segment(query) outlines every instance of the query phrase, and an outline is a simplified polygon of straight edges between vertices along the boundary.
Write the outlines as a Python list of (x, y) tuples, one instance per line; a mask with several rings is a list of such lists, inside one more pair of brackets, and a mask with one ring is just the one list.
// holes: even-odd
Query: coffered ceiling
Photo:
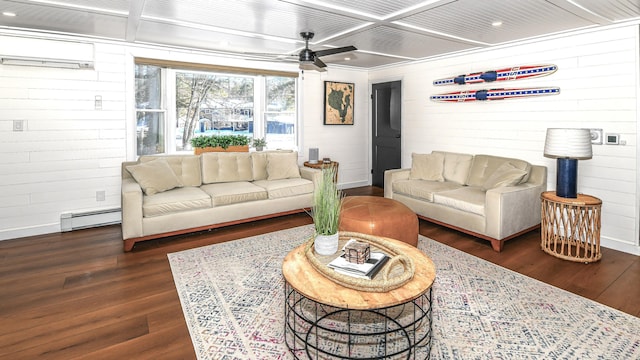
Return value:
[(0, 17), (0, 29), (32, 29), (127, 41), (133, 43), (157, 44), (223, 52), (241, 53), (243, 57), (282, 61), (297, 61), (297, 54), (305, 47), (299, 32), (311, 31), (316, 34), (308, 46), (315, 51), (351, 45), (357, 46), (357, 51), (321, 57), (325, 63), (367, 68), (420, 59), (477, 48), (483, 48), (546, 35), (640, 19), (640, 0), (634, 0), (329, 0), (25, 0), (0, 0), (0, 12), (9, 13)]

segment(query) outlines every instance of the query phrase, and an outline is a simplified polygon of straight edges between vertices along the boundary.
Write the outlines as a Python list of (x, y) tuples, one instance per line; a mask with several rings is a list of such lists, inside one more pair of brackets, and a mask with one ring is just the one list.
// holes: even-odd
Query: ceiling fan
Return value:
[(348, 46), (317, 51), (312, 51), (309, 47), (308, 42), (316, 35), (312, 32), (301, 32), (300, 35), (305, 41), (305, 48), (298, 53), (299, 67), (303, 70), (309, 70), (326, 71), (327, 65), (319, 57), (357, 50), (355, 46)]
[[(353, 46), (349, 46), (316, 51), (311, 50), (309, 47), (309, 40), (313, 38), (315, 34), (312, 32), (301, 32), (300, 35), (305, 40), (305, 48), (297, 54), (285, 54), (287, 55), (277, 54), (253, 53), (246, 52), (242, 53), (247, 56), (255, 57), (254, 60), (271, 61), (298, 61), (300, 70), (307, 70), (326, 71), (327, 66), (319, 57), (358, 50)], [(269, 56), (271, 60), (264, 59), (265, 56)]]

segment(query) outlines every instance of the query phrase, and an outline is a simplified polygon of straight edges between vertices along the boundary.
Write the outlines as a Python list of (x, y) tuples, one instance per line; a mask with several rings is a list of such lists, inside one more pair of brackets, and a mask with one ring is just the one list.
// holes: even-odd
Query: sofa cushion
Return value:
[(459, 188), (463, 186), (453, 182), (428, 181), (424, 180), (410, 179), (408, 180), (401, 180), (393, 182), (392, 189), (394, 192), (407, 195), (414, 198), (433, 202), (433, 198), (434, 194), (441, 191), (445, 191)]
[(128, 166), (126, 168), (141, 187), (146, 195), (152, 195), (182, 186), (182, 183), (171, 168), (168, 163), (164, 158), (153, 159), (155, 160), (134, 165)]
[(255, 152), (251, 153), (252, 163), (253, 180), (265, 180), (268, 178), (267, 169), (267, 152), (261, 151), (263, 152)]
[(200, 186), (202, 183), (200, 156), (194, 155), (148, 155), (140, 157), (139, 162), (142, 163), (152, 161), (161, 158), (167, 161), (169, 165), (175, 174), (180, 180), (184, 186)]
[(300, 178), (295, 178), (291, 179), (271, 180), (262, 180), (254, 181), (254, 184), (263, 188), (268, 192), (268, 198), (271, 199), (283, 198), (306, 194), (313, 194), (314, 190), (313, 182), (309, 180)]
[(440, 153), (422, 154), (412, 153), (412, 164), (409, 176), (410, 179), (414, 179), (434, 181), (444, 181), (443, 173), (444, 165), (444, 155)]
[(284, 153), (270, 152), (267, 155), (267, 180), (276, 180), (292, 178), (301, 178), (297, 156), (297, 152)]
[(242, 181), (240, 182), (229, 182), (208, 184), (201, 186), (202, 190), (211, 196), (213, 206), (220, 206), (259, 200), (267, 200), (267, 193), (264, 189), (249, 182)]
[[(265, 180), (268, 178), (267, 167), (267, 155), (270, 153), (292, 153), (292, 150), (271, 150), (267, 151), (253, 152), (251, 153), (253, 172), (253, 180)], [(296, 157), (297, 159), (297, 152)]]
[(523, 170), (527, 173), (519, 183), (523, 183), (528, 180), (531, 166), (528, 162), (522, 160), (488, 155), (475, 155), (472, 163), (466, 185), (482, 187), (487, 179), (501, 166), (505, 163), (511, 163), (516, 168)]
[(210, 208), (212, 205), (210, 196), (197, 187), (183, 187), (178, 188), (151, 196), (144, 196), (143, 201), (143, 217), (151, 217), (164, 215), (177, 212), (187, 211)]
[(473, 155), (467, 154), (448, 152), (433, 151), (432, 153), (442, 153), (444, 156), (444, 163), (443, 176), (446, 181), (452, 181), (465, 186), (473, 158)]
[(486, 194), (486, 192), (479, 187), (464, 186), (457, 189), (435, 193), (433, 199), (434, 203), (443, 205), (457, 209), (462, 211), (474, 213), (480, 215), (484, 215), (484, 209)]
[(509, 162), (506, 162), (497, 169), (486, 179), (481, 188), (485, 191), (494, 188), (518, 185), (527, 174), (526, 171), (519, 169)]
[(204, 184), (227, 182), (249, 181), (253, 180), (252, 160), (249, 152), (209, 152), (201, 154), (202, 160), (202, 175)]

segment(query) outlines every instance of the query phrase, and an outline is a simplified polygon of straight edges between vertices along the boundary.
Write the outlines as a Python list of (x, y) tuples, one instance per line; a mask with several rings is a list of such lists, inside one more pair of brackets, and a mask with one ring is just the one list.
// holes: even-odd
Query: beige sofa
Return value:
[(156, 238), (213, 228), (304, 211), (312, 206), (314, 189), (321, 178), (321, 170), (298, 166), (297, 152), (207, 153), (199, 155), (177, 155), (143, 156), (135, 162), (125, 162), (122, 166), (122, 232), (125, 251), (130, 251), (136, 242)]
[(437, 151), (430, 154), (412, 154), (412, 168), (387, 170), (385, 174), (384, 193), (385, 197), (394, 199), (408, 206), (422, 219), (443, 225), (490, 241), (494, 251), (503, 250), (504, 241), (539, 227), (541, 218), (541, 193), (546, 190), (547, 170), (544, 166), (532, 165), (523, 160), (487, 155), (476, 155)]

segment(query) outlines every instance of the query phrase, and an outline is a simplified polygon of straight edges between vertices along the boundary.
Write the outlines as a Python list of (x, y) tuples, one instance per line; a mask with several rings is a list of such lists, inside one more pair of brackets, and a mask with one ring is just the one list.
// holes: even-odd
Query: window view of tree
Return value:
[(137, 65), (135, 71), (135, 77), (136, 91), (135, 95), (136, 105), (136, 128), (137, 142), (136, 146), (138, 155), (156, 154), (165, 152), (165, 133), (164, 112), (162, 108), (162, 97), (161, 68), (156, 66), (144, 65)]
[(194, 136), (206, 135), (216, 133), (232, 133), (253, 136), (254, 79), (250, 77), (232, 76), (221, 74), (214, 74), (179, 72), (176, 75), (176, 93), (177, 135), (176, 144), (177, 150), (189, 149), (190, 139)]
[(289, 144), (296, 143), (295, 135), (296, 119), (296, 82), (294, 78), (284, 77), (267, 77), (265, 82), (266, 92), (266, 100), (265, 121), (266, 127), (265, 131), (267, 143), (273, 148), (287, 148)]
[[(267, 143), (266, 148), (279, 149), (295, 149), (297, 145), (297, 82), (295, 77), (266, 76), (258, 74), (252, 75), (166, 69), (156, 66), (139, 64), (135, 66), (137, 149), (137, 155), (164, 153), (191, 152), (191, 138), (199, 136), (217, 134), (236, 134), (265, 139)], [(175, 104), (175, 112), (167, 113), (167, 104)]]

